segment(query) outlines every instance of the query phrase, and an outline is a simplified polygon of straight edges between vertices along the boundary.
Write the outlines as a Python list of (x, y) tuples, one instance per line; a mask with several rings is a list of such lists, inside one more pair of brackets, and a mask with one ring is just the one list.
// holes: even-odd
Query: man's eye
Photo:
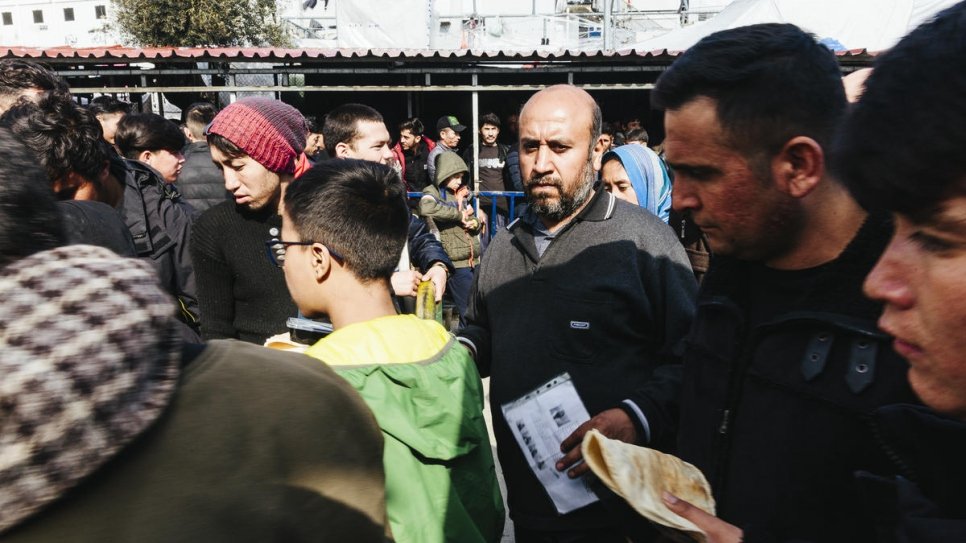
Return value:
[(955, 249), (956, 245), (950, 242), (925, 233), (920, 231), (918, 231), (911, 234), (910, 238), (924, 250), (933, 253), (943, 253)]

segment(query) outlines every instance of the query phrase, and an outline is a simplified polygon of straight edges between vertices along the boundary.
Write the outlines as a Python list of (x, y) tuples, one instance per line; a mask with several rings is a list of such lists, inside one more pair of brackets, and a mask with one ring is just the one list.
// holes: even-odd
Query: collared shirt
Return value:
[(533, 232), (533, 238), (538, 255), (542, 257), (547, 248), (556, 236), (557, 232), (551, 232), (544, 226), (542, 222), (536, 214), (529, 210), (523, 215), (522, 220), (532, 228)]

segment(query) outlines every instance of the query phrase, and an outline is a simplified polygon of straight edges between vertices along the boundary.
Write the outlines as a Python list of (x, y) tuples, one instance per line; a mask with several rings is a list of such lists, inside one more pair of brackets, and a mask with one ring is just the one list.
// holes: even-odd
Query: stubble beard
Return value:
[[(579, 174), (581, 183), (576, 185), (573, 191), (569, 193), (564, 189), (564, 184), (560, 178), (547, 175), (528, 179), (525, 188), (526, 195), (528, 203), (533, 212), (540, 217), (553, 222), (559, 222), (571, 216), (585, 204), (593, 186), (593, 164), (591, 158), (584, 166)], [(556, 198), (534, 195), (531, 190), (532, 186), (537, 183), (549, 184), (557, 188), (560, 195)]]

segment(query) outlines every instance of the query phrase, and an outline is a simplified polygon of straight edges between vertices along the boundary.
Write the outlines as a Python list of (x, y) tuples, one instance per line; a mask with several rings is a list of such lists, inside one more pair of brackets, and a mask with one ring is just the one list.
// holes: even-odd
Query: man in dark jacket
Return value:
[(184, 163), (177, 184), (184, 200), (199, 214), (211, 207), (230, 199), (230, 195), (225, 189), (221, 171), (211, 162), (211, 156), (204, 132), (205, 128), (214, 118), (217, 112), (215, 106), (207, 102), (197, 102), (183, 111), (183, 131), (188, 143), (183, 149)]
[(409, 192), (420, 192), (432, 182), (428, 177), (427, 160), (429, 154), (435, 146), (435, 142), (423, 135), (424, 125), (417, 116), (400, 123), (399, 128), (399, 140), (392, 150), (393, 154), (401, 169), (401, 176)]
[[(481, 116), (479, 122), (480, 147), (467, 147), (462, 156), (468, 167), (471, 177), (473, 177), (477, 157), (479, 156), (477, 184), (470, 184), (471, 189), (487, 192), (501, 192), (518, 190), (514, 187), (521, 186), (519, 164), (514, 169), (508, 158), (510, 147), (497, 141), (500, 131), (500, 119), (493, 113), (488, 113)], [(493, 213), (492, 201), (491, 197), (480, 197), (480, 206), (491, 218), (492, 229), (490, 236), (509, 222), (509, 208), (507, 198), (496, 198), (496, 214)]]
[(889, 348), (888, 339), (876, 325), (882, 306), (863, 297), (861, 283), (888, 242), (891, 221), (881, 213), (866, 213), (825, 167), (825, 150), (847, 106), (835, 55), (793, 25), (765, 24), (714, 33), (687, 51), (658, 81), (651, 102), (665, 113), (667, 163), (675, 171), (674, 209), (688, 212), (706, 236), (715, 257), (703, 283), (685, 357), (678, 455), (700, 468), (711, 484), (720, 518), (743, 529), (745, 540), (869, 541), (875, 535), (859, 509), (860, 493), (851, 473), (857, 469), (884, 469), (889, 461), (879, 449), (867, 419), (876, 408), (889, 403), (914, 400), (905, 378), (907, 364)]
[[(696, 285), (684, 251), (669, 228), (655, 216), (616, 199), (605, 191), (594, 191), (591, 152), (600, 130), (600, 111), (592, 97), (576, 87), (559, 85), (537, 92), (521, 112), (521, 164), (530, 206), (525, 216), (496, 235), (477, 270), (465, 326), (459, 337), (474, 353), (481, 375), (491, 377), (491, 405), (498, 452), (507, 485), (509, 507), (518, 541), (562, 541), (625, 542), (627, 536), (638, 536), (629, 509), (586, 500), (581, 507), (561, 506), (550, 499), (540, 480), (579, 479), (588, 469), (580, 461), (580, 441), (585, 433), (594, 427), (611, 438), (658, 447), (671, 445), (676, 424), (680, 373), (679, 356), (683, 338), (691, 322)], [(530, 469), (529, 454), (513, 438), (520, 421), (508, 422), (501, 408), (567, 372), (590, 417), (560, 442), (560, 453)], [(582, 481), (572, 481), (568, 492), (580, 486)]]
[(162, 181), (150, 168), (135, 161), (126, 161), (114, 154), (102, 139), (100, 124), (93, 115), (63, 95), (48, 94), (35, 101), (19, 102), (2, 117), (2, 124), (10, 128), (33, 152), (48, 174), (52, 188), (60, 199), (99, 202), (107, 205), (75, 204), (65, 211), (65, 217), (70, 220), (69, 240), (103, 245), (121, 254), (134, 254), (153, 265), (164, 288), (177, 299), (178, 314), (187, 327), (182, 330), (188, 339), (197, 339), (198, 305), (188, 245), (192, 220), (190, 208), (183, 204), (176, 190)]

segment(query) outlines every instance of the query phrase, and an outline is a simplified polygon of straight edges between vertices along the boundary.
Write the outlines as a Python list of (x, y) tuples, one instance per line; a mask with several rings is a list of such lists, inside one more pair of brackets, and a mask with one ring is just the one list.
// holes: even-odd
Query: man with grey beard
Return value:
[[(558, 85), (538, 92), (525, 104), (520, 114), (520, 161), (529, 208), (525, 215), (495, 236), (476, 274), (462, 340), (474, 354), (482, 377), (491, 376), (491, 403), (498, 453), (507, 484), (509, 508), (518, 541), (626, 541), (627, 536), (642, 536), (635, 514), (621, 502), (591, 504), (562, 515), (529, 466), (527, 454), (518, 445), (500, 408), (566, 372), (591, 417), (559, 445), (563, 456), (545, 468), (560, 477), (581, 478), (589, 469), (581, 462), (580, 443), (585, 433), (593, 428), (614, 439), (660, 448), (673, 442), (680, 377), (681, 342), (691, 323), (696, 286), (686, 255), (670, 228), (656, 217), (593, 187), (592, 151), (600, 136), (601, 111), (590, 95), (574, 86)], [(606, 491), (597, 491), (607, 501)]]

